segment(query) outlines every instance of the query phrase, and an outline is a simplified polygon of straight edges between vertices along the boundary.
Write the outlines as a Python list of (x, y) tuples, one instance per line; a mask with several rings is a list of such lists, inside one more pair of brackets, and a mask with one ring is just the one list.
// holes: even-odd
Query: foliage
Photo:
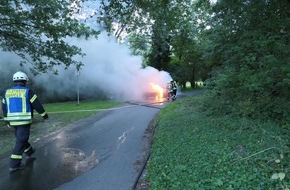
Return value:
[(207, 99), (203, 95), (199, 96), (185, 98), (172, 103), (162, 110), (155, 121), (156, 125), (155, 133), (151, 150), (151, 156), (147, 166), (147, 180), (150, 185), (150, 189), (222, 189), (285, 189), (289, 188), (290, 181), (289, 174), (290, 161), (289, 150), (289, 125), (283, 128), (274, 123), (266, 123), (244, 118), (237, 118), (229, 116), (215, 116), (211, 115), (206, 111), (202, 111), (203, 103)]
[[(135, 36), (131, 42), (133, 48), (138, 52), (143, 51), (142, 55), (146, 57), (147, 64), (169, 72), (183, 87), (188, 80), (194, 85), (196, 80), (207, 80), (206, 85), (210, 91), (207, 108), (211, 107), (214, 112), (220, 114), (235, 114), (244, 117), (259, 118), (263, 120), (275, 120), (283, 125), (289, 122), (290, 107), (289, 94), (290, 68), (289, 64), (290, 34), (290, 2), (286, 0), (270, 0), (244, 1), (222, 0), (212, 3), (204, 0), (196, 1), (181, 1), (177, 0), (165, 1), (133, 1), (123, 0), (118, 2), (112, 1), (106, 5), (106, 13), (103, 18), (109, 17), (107, 24), (120, 23), (126, 23), (125, 31)], [(144, 48), (144, 44), (151, 44), (151, 48)]]
[[(167, 1), (153, 0), (155, 1), (136, 1), (123, 0), (119, 1), (102, 1), (100, 17), (97, 20), (109, 31), (119, 38), (121, 38), (123, 34), (128, 33), (129, 37), (129, 43), (133, 50), (133, 52), (143, 56), (145, 61), (144, 66), (149, 65), (154, 67), (159, 70), (164, 70), (170, 72), (175, 79), (182, 83), (190, 80), (194, 85), (194, 81), (200, 78), (199, 74), (207, 75), (198, 71), (201, 68), (198, 62), (200, 56), (200, 52), (195, 43), (197, 31), (196, 26), (196, 15), (193, 9), (194, 5), (192, 1), (188, 0), (184, 1), (175, 0)], [(180, 76), (180, 72), (186, 72), (189, 70), (189, 75)], [(179, 60), (177, 66), (175, 60)]]
[(75, 37), (83, 37), (87, 38), (92, 35), (96, 36), (98, 32), (93, 30), (81, 23), (74, 17), (78, 10), (71, 5), (76, 1), (71, 0), (47, 1), (16, 0), (12, 1), (1, 1), (0, 6), (0, 46), (3, 51), (13, 52), (22, 58), (20, 65), (27, 64), (27, 63), (31, 64), (31, 69), (34, 74), (41, 72), (45, 72), (50, 70), (57, 73), (56, 65), (64, 65), (66, 69), (71, 65), (75, 65), (78, 70), (84, 64), (73, 59), (73, 56), (78, 55), (84, 56), (81, 49), (74, 45), (70, 45), (67, 41), (68, 38)]
[(238, 1), (224, 0), (219, 2), (214, 6), (211, 14), (214, 15), (208, 22), (211, 26), (210, 30), (204, 32), (204, 37), (208, 39), (208, 46), (203, 56), (203, 60), (212, 64), (212, 79), (208, 81), (210, 88), (210, 94), (207, 106), (211, 106), (218, 113), (231, 113), (254, 118), (258, 118), (266, 120), (271, 118), (283, 124), (288, 123), (290, 110), (289, 97), (290, 65), (289, 66), (290, 33), (290, 2), (273, 0), (269, 1), (262, 1), (262, 0), (250, 2), (246, 1)]
[[(30, 141), (37, 141), (42, 140), (44, 136), (48, 135), (49, 133), (54, 132), (65, 127), (69, 127), (68, 125), (81, 119), (86, 118), (95, 114), (99, 111), (103, 109), (108, 109), (120, 105), (120, 102), (102, 101), (81, 101), (79, 105), (74, 102), (59, 103), (47, 104), (43, 104), (49, 116), (49, 120), (42, 122), (42, 118), (39, 114), (35, 114), (33, 123), (31, 128), (31, 132)], [(0, 146), (2, 147), (0, 151), (0, 157), (8, 153), (12, 148), (14, 144), (14, 132), (12, 129), (8, 129), (5, 125), (3, 121), (0, 121)]]
[(133, 31), (138, 27), (136, 26), (141, 26), (142, 20), (134, 15), (142, 14), (141, 10), (139, 10), (134, 1), (129, 0), (111, 1), (101, 0), (100, 2), (100, 6), (99, 13), (97, 18), (97, 22), (111, 34), (114, 34), (118, 40), (119, 38), (121, 41), (126, 32), (127, 33), (131, 33)]
[(173, 71), (175, 72), (170, 72), (172, 77), (173, 77), (175, 81), (178, 81), (179, 85), (184, 88), (186, 83), (190, 78), (192, 74), (192, 71), (189, 64), (181, 64), (184, 63), (175, 56), (173, 56), (171, 60), (171, 62), (169, 66), (169, 71)]

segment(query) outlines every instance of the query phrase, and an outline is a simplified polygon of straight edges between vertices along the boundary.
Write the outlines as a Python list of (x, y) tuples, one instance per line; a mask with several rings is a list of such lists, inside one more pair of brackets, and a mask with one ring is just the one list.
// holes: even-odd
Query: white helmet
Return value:
[(29, 81), (28, 77), (27, 76), (24, 72), (19, 71), (17, 72), (13, 75), (13, 81)]

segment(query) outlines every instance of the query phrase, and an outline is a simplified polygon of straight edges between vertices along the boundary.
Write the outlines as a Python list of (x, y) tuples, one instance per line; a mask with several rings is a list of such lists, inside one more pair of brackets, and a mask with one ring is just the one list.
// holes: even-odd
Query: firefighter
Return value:
[(170, 97), (173, 102), (176, 98), (177, 89), (177, 85), (175, 81), (173, 80), (171, 80), (167, 85), (168, 92), (167, 101), (168, 99), (169, 101)]
[(177, 90), (177, 85), (175, 81), (173, 80), (172, 79), (170, 83), (171, 89), (171, 93), (173, 102), (176, 98)]
[(32, 123), (33, 113), (34, 109), (42, 116), (44, 120), (48, 119), (48, 115), (34, 92), (25, 85), (29, 80), (26, 74), (22, 72), (18, 71), (13, 76), (14, 86), (4, 91), (4, 95), (2, 101), (2, 105), (4, 120), (9, 128), (13, 127), (15, 132), (16, 142), (10, 158), (9, 169), (10, 173), (11, 172), (25, 168), (21, 162), (24, 153), (27, 161), (36, 150), (31, 146), (29, 142), (30, 128)]

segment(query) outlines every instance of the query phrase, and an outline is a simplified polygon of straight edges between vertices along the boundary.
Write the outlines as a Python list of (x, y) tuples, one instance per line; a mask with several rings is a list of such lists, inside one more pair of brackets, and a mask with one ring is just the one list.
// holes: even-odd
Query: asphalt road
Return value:
[(131, 190), (140, 170), (141, 164), (139, 163), (144, 155), (144, 133), (150, 122), (165, 104), (152, 104), (144, 102), (140, 103), (127, 104), (119, 108), (110, 110), (103, 111), (87, 119), (75, 123), (58, 132), (51, 135), (44, 140), (43, 144), (38, 144), (34, 159), (27, 160), (25, 169), (9, 174), (8, 167), (9, 158), (4, 158), (0, 160), (0, 190), (49, 190), (53, 189), (62, 190)]

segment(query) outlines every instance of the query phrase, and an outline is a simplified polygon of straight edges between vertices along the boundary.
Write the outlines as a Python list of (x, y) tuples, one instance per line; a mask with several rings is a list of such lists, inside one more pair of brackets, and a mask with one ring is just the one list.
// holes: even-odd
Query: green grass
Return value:
[[(90, 116), (103, 109), (106, 109), (118, 106), (122, 103), (119, 102), (105, 101), (81, 101), (79, 105), (76, 104), (76, 102), (54, 103), (50, 104), (44, 104), (44, 107), (49, 116), (49, 120), (42, 122), (42, 117), (35, 112), (33, 123), (31, 129), (30, 142), (38, 141), (48, 134), (55, 131), (67, 126), (69, 124), (79, 120)], [(4, 122), (0, 122), (0, 148), (1, 146), (0, 153), (0, 157), (6, 154), (12, 150), (15, 141), (14, 134), (13, 130), (6, 127)]]
[(280, 127), (273, 123), (265, 123), (254, 121), (244, 118), (234, 118), (229, 116), (215, 117), (203, 112), (201, 108), (204, 95), (200, 95), (192, 98), (185, 98), (172, 103), (161, 111), (155, 121), (156, 128), (151, 151), (151, 156), (147, 166), (147, 177), (146, 179), (152, 190), (216, 190), (254, 190), (289, 189), (290, 174), (289, 141), (290, 130), (289, 126)]
[[(290, 126), (281, 127), (273, 123), (266, 123), (250, 120), (246, 118), (234, 118), (230, 116), (222, 116), (218, 117), (210, 115), (205, 111), (201, 111), (204, 95), (181, 99), (171, 103), (165, 108), (161, 110), (154, 122), (156, 126), (150, 160), (147, 166), (147, 180), (150, 185), (150, 189), (157, 190), (181, 190), (247, 190), (251, 189), (256, 190), (284, 190), (289, 189), (289, 169), (290, 165), (289, 150), (289, 144)], [(36, 114), (31, 132), (31, 142), (40, 139), (45, 135), (51, 132), (67, 126), (71, 123), (78, 120), (95, 114), (99, 109), (104, 109), (114, 107), (121, 104), (117, 102), (102, 102), (86, 101), (77, 106), (75, 102), (48, 104), (44, 105), (50, 117), (48, 122), (42, 123), (40, 115)], [(13, 131), (2, 127), (0, 129), (0, 156), (5, 154), (12, 149), (14, 142)], [(5, 126), (3, 121), (0, 126)]]
[(57, 103), (48, 104), (44, 105), (45, 108), (47, 112), (53, 119), (60, 120), (65, 125), (77, 120), (83, 118), (87, 117), (103, 109), (106, 109), (114, 107), (120, 105), (120, 103), (119, 102), (105, 101), (82, 101), (78, 106), (75, 102)]

